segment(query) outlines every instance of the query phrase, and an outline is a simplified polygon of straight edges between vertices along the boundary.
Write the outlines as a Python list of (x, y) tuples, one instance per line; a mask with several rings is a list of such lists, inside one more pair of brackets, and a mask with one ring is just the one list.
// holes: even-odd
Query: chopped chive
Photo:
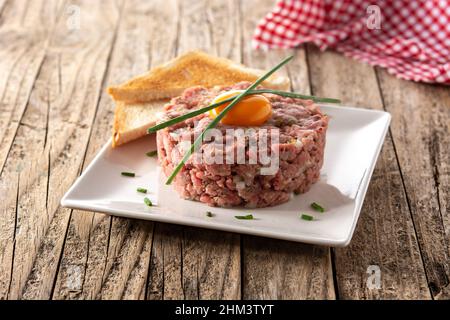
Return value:
[(153, 157), (157, 155), (157, 153), (158, 155), (157, 150), (153, 150), (155, 151), (150, 151), (145, 154), (149, 157)]
[(185, 154), (180, 162), (175, 168), (171, 174), (166, 181), (166, 185), (170, 185), (180, 170), (182, 169), (186, 162), (197, 148), (202, 142), (205, 135), (207, 131), (216, 126), (228, 112), (230, 110), (240, 101), (248, 94), (248, 92), (252, 90), (265, 80), (276, 71), (294, 58), (293, 54), (285, 59), (272, 69), (268, 72), (259, 78), (243, 92), (234, 97), (233, 101), (228, 105), (213, 119), (196, 139), (189, 149)]
[(121, 175), (124, 176), (131, 177), (135, 177), (135, 173), (131, 172), (122, 172)]
[(325, 210), (322, 206), (315, 202), (313, 202), (312, 204), (311, 202), (311, 207), (315, 210), (322, 213), (326, 211)]
[(147, 193), (147, 189), (143, 188), (137, 188), (137, 192), (146, 194)]
[(213, 216), (212, 212), (208, 211), (206, 213), (207, 218), (208, 217), (213, 217)]
[(150, 199), (146, 197), (144, 198), (144, 202), (147, 206), (151, 207), (153, 205)]
[(253, 220), (254, 218), (252, 214), (248, 214), (250, 215), (240, 216), (235, 216), (236, 219), (245, 220)]
[(302, 214), (301, 217), (301, 219), (308, 221), (312, 221), (314, 218), (311, 216), (306, 214)]

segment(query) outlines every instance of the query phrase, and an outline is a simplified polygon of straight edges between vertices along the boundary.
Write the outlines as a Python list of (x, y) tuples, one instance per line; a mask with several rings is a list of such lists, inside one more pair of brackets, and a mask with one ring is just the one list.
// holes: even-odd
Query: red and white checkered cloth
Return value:
[(313, 42), (322, 50), (330, 47), (348, 56), (367, 63), (387, 68), (388, 72), (407, 80), (435, 83), (450, 84), (450, 0), (337, 0), (286, 0), (277, 2), (274, 10), (261, 20), (256, 30), (253, 40), (254, 47), (262, 49), (277, 48), (294, 48), (306, 42)]

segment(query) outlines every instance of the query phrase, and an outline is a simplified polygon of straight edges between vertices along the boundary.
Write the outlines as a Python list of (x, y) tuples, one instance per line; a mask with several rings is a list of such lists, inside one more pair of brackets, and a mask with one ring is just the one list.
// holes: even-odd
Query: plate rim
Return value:
[[(150, 212), (146, 212), (146, 217), (135, 217), (141, 214), (129, 213), (122, 210), (112, 208), (106, 209), (92, 205), (84, 205), (82, 200), (76, 200), (70, 199), (70, 195), (78, 186), (85, 175), (92, 171), (96, 163), (102, 156), (106, 152), (111, 148), (111, 136), (108, 140), (100, 149), (88, 165), (75, 180), (71, 186), (60, 200), (60, 205), (63, 207), (78, 210), (95, 212), (132, 219), (140, 219), (157, 222), (168, 223), (215, 230), (218, 230), (240, 234), (245, 234), (297, 242), (336, 247), (345, 247), (349, 245), (353, 237), (361, 212), (362, 207), (370, 182), (373, 173), (388, 131), (392, 117), (389, 112), (382, 110), (367, 109), (343, 105), (317, 104), (321, 107), (336, 109), (346, 109), (357, 112), (364, 112), (377, 113), (381, 115), (380, 119), (384, 120), (384, 126), (379, 139), (369, 166), (365, 171), (360, 183), (360, 187), (355, 198), (355, 207), (353, 211), (354, 217), (346, 237), (339, 239), (334, 239), (308, 236), (304, 237), (300, 234), (293, 236), (289, 234), (264, 230), (252, 229), (247, 229), (240, 226), (233, 225), (232, 227), (222, 226), (218, 223), (208, 221), (208, 223), (200, 223), (193, 220), (176, 220), (172, 221), (166, 217), (162, 219), (158, 216), (152, 216)], [(151, 210), (155, 210), (156, 207)]]

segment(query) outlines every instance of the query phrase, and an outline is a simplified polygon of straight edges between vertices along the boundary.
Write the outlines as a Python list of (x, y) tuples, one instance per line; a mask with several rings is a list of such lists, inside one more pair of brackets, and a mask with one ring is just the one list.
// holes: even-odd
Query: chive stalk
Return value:
[(149, 198), (145, 197), (144, 199), (144, 203), (149, 207), (153, 206), (152, 202)]
[(135, 177), (135, 173), (131, 172), (122, 172), (121, 175), (124, 176), (131, 177)]
[(149, 157), (153, 157), (157, 155), (157, 150), (153, 150), (155, 151), (150, 151), (145, 154)]
[(240, 216), (235, 216), (236, 219), (245, 220), (253, 220), (254, 218), (252, 214), (248, 214), (250, 215)]
[(312, 208), (317, 211), (322, 213), (325, 212), (325, 209), (319, 204), (315, 202), (311, 203), (311, 208)]
[(314, 219), (313, 216), (311, 216), (306, 214), (302, 214), (301, 217), (301, 219), (308, 221), (312, 221)]

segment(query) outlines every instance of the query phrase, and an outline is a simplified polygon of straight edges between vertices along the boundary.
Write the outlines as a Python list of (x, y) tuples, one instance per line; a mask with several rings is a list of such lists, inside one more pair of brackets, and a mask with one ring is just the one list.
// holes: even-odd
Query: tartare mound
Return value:
[[(208, 154), (224, 161), (195, 161), (198, 157), (194, 154), (178, 174), (173, 182), (174, 188), (183, 198), (202, 202), (212, 206), (226, 207), (241, 206), (252, 208), (272, 206), (288, 201), (293, 193), (304, 193), (318, 180), (323, 161), (328, 119), (312, 101), (282, 97), (271, 94), (264, 94), (272, 104), (272, 115), (264, 125), (257, 127), (241, 127), (219, 124), (214, 128), (223, 133), (223, 139), (216, 137), (201, 145), (197, 154)], [(213, 120), (205, 113), (157, 132), (157, 142), (159, 162), (165, 175), (169, 176), (183, 157), (189, 145), (205, 128)], [(172, 99), (160, 116), (160, 121), (165, 121), (210, 104), (213, 99), (225, 91), (246, 89), (251, 83), (245, 82), (227, 87), (216, 87), (209, 89), (202, 87), (189, 88), (180, 96)], [(269, 155), (278, 153), (278, 164), (274, 172), (261, 174), (269, 165), (260, 161), (258, 155), (263, 151)], [(254, 129), (253, 133), (242, 140), (229, 135), (227, 129)], [(256, 156), (248, 145), (269, 137), (266, 150), (262, 150), (259, 143)], [(245, 146), (245, 163), (236, 160), (240, 151)], [(272, 141), (270, 133), (278, 133), (278, 141)], [(258, 129), (267, 129), (265, 134)]]

